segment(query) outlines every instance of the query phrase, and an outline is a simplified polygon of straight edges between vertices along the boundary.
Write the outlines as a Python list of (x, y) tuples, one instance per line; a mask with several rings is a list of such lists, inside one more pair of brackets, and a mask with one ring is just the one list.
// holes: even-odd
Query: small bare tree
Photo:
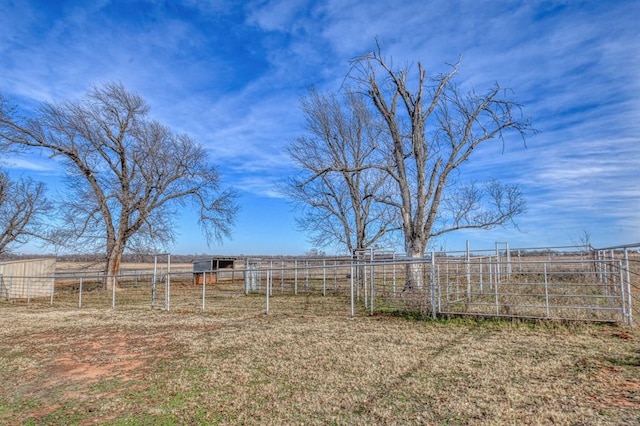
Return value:
[[(378, 166), (395, 182), (397, 197), (379, 200), (396, 208), (400, 214), (406, 255), (414, 258), (423, 257), (430, 239), (455, 230), (474, 228), (486, 229), (508, 223), (525, 210), (525, 201), (517, 186), (503, 185), (496, 181), (484, 186), (464, 186), (458, 181), (461, 168), (479, 145), (495, 139), (502, 140), (505, 131), (512, 130), (523, 136), (531, 130), (529, 121), (520, 117), (520, 106), (504, 96), (506, 92), (498, 84), (483, 94), (463, 93), (454, 82), (459, 64), (452, 65), (449, 72), (429, 78), (421, 63), (417, 63), (417, 75), (412, 77), (407, 69), (396, 69), (384, 59), (379, 48), (374, 52), (357, 59), (354, 63), (353, 77), (371, 100), (385, 123), (390, 139), (387, 149), (389, 162)], [(410, 284), (422, 286), (422, 270), (417, 266), (409, 276)]]
[(43, 238), (45, 233), (44, 221), (51, 208), (44, 194), (44, 184), (35, 182), (28, 178), (20, 178), (12, 181), (7, 174), (0, 170), (0, 255), (9, 251), (12, 246), (26, 243), (31, 238)]
[(199, 214), (198, 219), (208, 240), (228, 235), (237, 209), (234, 191), (220, 189), (220, 178), (216, 167), (209, 163), (206, 150), (186, 135), (175, 133), (165, 126), (148, 118), (148, 106), (141, 96), (128, 92), (121, 84), (108, 84), (103, 87), (95, 87), (81, 101), (42, 105), (31, 118), (20, 119), (6, 102), (0, 102), (0, 142), (10, 146), (31, 147), (41, 149), (58, 159), (66, 168), (66, 177), (69, 188), (68, 197), (60, 204), (63, 215), (57, 241), (81, 247), (84, 251), (101, 249), (106, 251), (106, 270), (108, 275), (117, 275), (124, 250), (140, 249), (151, 250), (158, 245), (164, 246), (174, 239), (173, 222), (187, 202), (192, 202)]
[(299, 228), (310, 233), (310, 241), (316, 246), (339, 245), (351, 253), (368, 248), (392, 231), (397, 221), (394, 211), (386, 205), (376, 203), (376, 198), (384, 198), (389, 187), (384, 173), (370, 166), (378, 154), (377, 150), (384, 136), (362, 96), (348, 90), (343, 97), (324, 95), (312, 90), (309, 95), (302, 99), (301, 107), (306, 119), (307, 136), (298, 138), (288, 146), (288, 154), (300, 169), (300, 174), (285, 181), (284, 190), (288, 196), (302, 208), (303, 214), (297, 220)]
[(575, 238), (571, 238), (571, 240), (575, 245), (580, 246), (586, 252), (587, 252), (593, 249), (591, 245), (591, 234), (589, 230), (583, 229)]

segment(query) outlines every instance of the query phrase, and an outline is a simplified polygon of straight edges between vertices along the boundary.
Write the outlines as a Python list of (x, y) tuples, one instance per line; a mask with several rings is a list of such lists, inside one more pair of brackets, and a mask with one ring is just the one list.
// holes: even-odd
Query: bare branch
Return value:
[(33, 238), (44, 239), (46, 234), (45, 219), (50, 210), (50, 206), (44, 195), (44, 184), (35, 182), (27, 178), (21, 178), (14, 181), (10, 179), (8, 175), (0, 170), (0, 254), (7, 252), (10, 248), (24, 243)]

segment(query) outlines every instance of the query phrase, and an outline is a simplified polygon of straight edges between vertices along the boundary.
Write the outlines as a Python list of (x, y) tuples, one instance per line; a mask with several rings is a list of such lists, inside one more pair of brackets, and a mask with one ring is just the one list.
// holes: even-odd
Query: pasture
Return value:
[(349, 317), (349, 298), (344, 295), (329, 297), (310, 293), (273, 297), (271, 315), (264, 315), (264, 295), (233, 296), (208, 301), (206, 312), (121, 307), (117, 309), (60, 307), (43, 304), (6, 303), (0, 306), (0, 424), (99, 424), (128, 425), (165, 424), (571, 424), (639, 424), (640, 416), (640, 335), (637, 328), (600, 324), (465, 319), (422, 321), (379, 313), (369, 317), (360, 304), (354, 320)]

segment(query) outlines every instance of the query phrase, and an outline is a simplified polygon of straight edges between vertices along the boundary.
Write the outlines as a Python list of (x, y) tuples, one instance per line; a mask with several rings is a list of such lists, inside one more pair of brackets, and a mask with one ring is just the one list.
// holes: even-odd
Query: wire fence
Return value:
[(449, 253), (433, 253), (427, 258), (411, 259), (390, 253), (367, 251), (350, 257), (238, 259), (231, 267), (192, 271), (175, 271), (154, 267), (115, 276), (106, 276), (100, 273), (66, 273), (53, 276), (0, 276), (0, 297), (3, 303), (45, 304), (65, 308), (145, 308), (190, 312), (241, 309), (269, 313), (277, 309), (281, 298), (297, 298), (301, 304), (310, 303), (308, 296), (318, 296), (313, 303), (320, 303), (321, 297), (339, 297), (344, 299), (344, 314), (352, 316), (365, 313), (388, 312), (433, 317), (469, 315), (473, 316), (611, 322), (633, 325), (640, 306), (640, 256), (635, 245), (596, 250), (568, 251), (528, 249), (511, 250), (501, 242), (495, 249)]

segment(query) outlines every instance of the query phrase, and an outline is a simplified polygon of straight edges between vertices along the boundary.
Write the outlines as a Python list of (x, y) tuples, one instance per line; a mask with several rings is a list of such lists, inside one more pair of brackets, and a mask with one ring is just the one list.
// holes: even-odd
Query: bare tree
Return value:
[[(480, 144), (496, 139), (504, 141), (503, 134), (510, 129), (523, 136), (531, 130), (529, 120), (521, 118), (520, 105), (505, 97), (506, 92), (497, 84), (483, 94), (462, 92), (454, 82), (459, 63), (452, 65), (449, 72), (429, 78), (421, 63), (417, 63), (417, 76), (410, 76), (408, 69), (396, 69), (384, 59), (379, 48), (374, 52), (357, 59), (354, 63), (353, 77), (370, 98), (386, 125), (390, 139), (388, 150), (389, 163), (379, 165), (395, 184), (397, 197), (379, 200), (396, 208), (400, 214), (406, 255), (414, 258), (423, 257), (430, 238), (460, 229), (479, 228), (485, 229), (506, 224), (525, 209), (525, 202), (517, 186), (503, 185), (496, 181), (484, 186), (459, 186), (460, 169)], [(422, 284), (422, 273), (416, 268), (408, 279), (419, 288)]]
[(580, 246), (582, 247), (584, 251), (587, 251), (592, 250), (591, 241), (591, 234), (589, 230), (585, 229), (583, 229), (575, 238), (571, 238), (571, 240), (575, 245)]
[(309, 232), (311, 243), (321, 247), (336, 243), (351, 253), (368, 248), (391, 232), (397, 221), (393, 209), (375, 202), (376, 198), (384, 198), (388, 186), (383, 172), (370, 166), (374, 159), (384, 136), (361, 95), (348, 90), (342, 98), (332, 94), (325, 95), (312, 91), (300, 102), (306, 121), (307, 136), (300, 137), (288, 146), (288, 153), (301, 170), (298, 175), (287, 180), (284, 190), (302, 209), (303, 215), (297, 219), (299, 228)]
[(50, 210), (50, 206), (44, 194), (44, 184), (35, 182), (28, 178), (21, 178), (13, 180), (4, 172), (0, 171), (0, 255), (9, 251), (12, 246), (26, 243), (30, 239), (43, 237), (45, 233), (45, 227), (43, 222)]
[(124, 250), (151, 249), (159, 245), (163, 246), (174, 240), (173, 222), (188, 201), (192, 203), (199, 213), (198, 220), (208, 240), (228, 235), (237, 210), (234, 191), (220, 189), (220, 178), (216, 167), (209, 163), (205, 149), (186, 135), (175, 133), (158, 122), (148, 118), (148, 105), (139, 95), (129, 92), (120, 84), (108, 84), (103, 87), (94, 87), (80, 102), (44, 103), (31, 118), (21, 119), (4, 102), (0, 103), (0, 139), (5, 145), (40, 148), (65, 165), (69, 194), (62, 204), (63, 224), (58, 234), (59, 240), (79, 246), (84, 250), (106, 250), (106, 270), (109, 275), (117, 275)]

